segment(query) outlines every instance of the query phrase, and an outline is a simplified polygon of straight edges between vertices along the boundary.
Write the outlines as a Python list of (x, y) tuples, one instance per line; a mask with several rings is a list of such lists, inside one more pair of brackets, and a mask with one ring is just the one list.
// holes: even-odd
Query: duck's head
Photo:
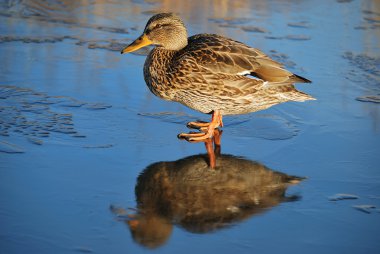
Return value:
[(156, 45), (164, 48), (168, 50), (179, 50), (183, 48), (187, 45), (187, 32), (185, 27), (183, 23), (180, 18), (172, 13), (162, 13), (152, 16), (147, 23), (145, 28), (143, 34), (133, 42), (121, 51), (122, 54), (132, 52), (150, 44)]

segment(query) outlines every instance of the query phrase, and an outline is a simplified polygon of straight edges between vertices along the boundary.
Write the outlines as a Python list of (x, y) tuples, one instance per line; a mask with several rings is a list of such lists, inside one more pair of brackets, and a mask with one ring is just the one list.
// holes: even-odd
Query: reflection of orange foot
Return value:
[(214, 134), (213, 140), (214, 142), (214, 152), (215, 156), (219, 156), (221, 153), (221, 136), (223, 131), (218, 129), (215, 129)]
[(195, 132), (186, 133), (182, 133), (178, 135), (178, 138), (182, 139), (186, 139), (186, 140), (191, 142), (198, 141), (204, 141), (208, 139), (213, 137), (214, 131), (216, 129), (223, 126), (222, 117), (221, 113), (217, 110), (214, 110), (212, 114), (212, 119), (210, 123), (200, 122), (191, 122), (186, 125), (190, 128), (198, 129), (202, 132), (195, 133)]
[[(209, 160), (209, 165), (211, 169), (215, 169), (216, 165), (216, 159), (218, 155), (219, 157), (221, 150), (221, 137), (222, 131), (218, 129), (215, 129), (214, 132), (213, 137), (212, 139), (208, 139), (205, 141), (205, 145)], [(214, 143), (214, 148), (213, 146)]]

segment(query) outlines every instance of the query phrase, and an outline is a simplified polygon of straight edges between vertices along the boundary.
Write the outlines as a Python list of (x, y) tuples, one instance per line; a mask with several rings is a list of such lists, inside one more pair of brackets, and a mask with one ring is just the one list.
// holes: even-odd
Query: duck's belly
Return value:
[(266, 109), (281, 102), (269, 99), (265, 100), (262, 98), (254, 96), (236, 97), (229, 97), (215, 96), (195, 94), (189, 91), (182, 91), (175, 94), (174, 100), (183, 104), (188, 107), (200, 112), (208, 114), (213, 112), (215, 110), (219, 110), (222, 115), (229, 115), (244, 114), (258, 111)]

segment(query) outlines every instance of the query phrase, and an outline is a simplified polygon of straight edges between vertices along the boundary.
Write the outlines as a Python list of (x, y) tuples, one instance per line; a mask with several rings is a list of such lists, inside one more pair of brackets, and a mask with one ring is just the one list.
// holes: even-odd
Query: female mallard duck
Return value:
[(271, 59), (258, 49), (252, 48), (240, 42), (214, 34), (198, 34), (188, 38), (186, 29), (180, 18), (171, 13), (161, 13), (150, 18), (141, 36), (120, 52), (129, 53), (151, 44), (157, 45), (149, 54), (144, 65), (144, 77), (148, 87), (155, 95), (164, 99), (179, 102), (191, 108), (206, 114), (212, 114), (211, 123), (195, 122), (188, 123), (188, 127), (199, 129), (200, 133), (179, 134), (179, 137), (192, 141), (200, 141), (212, 137), (214, 129), (223, 126), (222, 115), (243, 114), (263, 110), (280, 103), (290, 101), (300, 101), (313, 100), (313, 97), (295, 89), (293, 83), (311, 83), (309, 80), (284, 69), (283, 65)]

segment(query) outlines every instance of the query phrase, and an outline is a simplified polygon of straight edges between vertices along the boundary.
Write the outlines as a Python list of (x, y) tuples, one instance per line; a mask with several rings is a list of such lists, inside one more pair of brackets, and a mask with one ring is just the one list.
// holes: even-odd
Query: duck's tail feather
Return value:
[(277, 97), (281, 98), (279, 99), (283, 99), (286, 101), (292, 101), (303, 102), (309, 100), (316, 100), (316, 98), (315, 98), (310, 95), (303, 92), (299, 91), (295, 89), (293, 90), (295, 91), (282, 93), (277, 94)]
[(274, 82), (264, 82), (263, 87), (264, 89), (268, 89), (269, 91), (268, 92), (272, 94), (278, 98), (279, 100), (286, 101), (297, 101), (301, 102), (309, 100), (316, 100), (316, 98), (315, 98), (310, 95), (303, 92), (297, 90), (294, 85), (290, 83)]
[(293, 73), (287, 70), (277, 66), (265, 65), (258, 67), (254, 72), (251, 72), (251, 75), (255, 76), (265, 81), (283, 83), (311, 83), (311, 81), (303, 77)]
[(312, 81), (310, 81), (310, 80), (298, 75), (293, 73), (293, 74), (290, 78), (289, 76), (289, 81), (296, 83), (312, 83)]

